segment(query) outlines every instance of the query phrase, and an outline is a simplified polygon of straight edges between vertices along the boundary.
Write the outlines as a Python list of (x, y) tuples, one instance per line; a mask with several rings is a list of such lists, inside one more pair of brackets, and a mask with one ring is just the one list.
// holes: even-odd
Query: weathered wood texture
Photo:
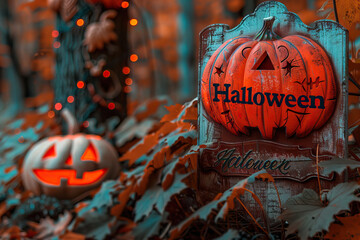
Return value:
[[(222, 24), (214, 24), (204, 29), (200, 34), (199, 73), (198, 79), (199, 83), (198, 95), (201, 100), (201, 79), (206, 63), (219, 46), (229, 39), (239, 36), (246, 36), (252, 38), (257, 34), (262, 27), (265, 18), (272, 16), (276, 18), (273, 31), (281, 37), (292, 35), (301, 35), (312, 39), (323, 47), (331, 59), (337, 84), (337, 101), (334, 114), (322, 128), (314, 131), (309, 135), (303, 138), (287, 137), (283, 128), (278, 129), (275, 137), (271, 140), (263, 140), (258, 129), (251, 129), (249, 136), (241, 135), (235, 136), (218, 123), (214, 122), (206, 112), (201, 101), (199, 108), (199, 139), (197, 144), (214, 143), (212, 147), (203, 150), (200, 155), (199, 168), (199, 197), (206, 201), (210, 200), (219, 192), (225, 190), (253, 172), (240, 169), (224, 172), (219, 166), (214, 167), (215, 158), (220, 149), (236, 148), (238, 154), (243, 155), (251, 148), (254, 153), (253, 159), (288, 159), (291, 163), (291, 168), (288, 174), (282, 174), (277, 171), (267, 171), (276, 178), (276, 184), (279, 189), (281, 201), (285, 202), (290, 196), (300, 193), (305, 188), (318, 189), (316, 178), (316, 148), (319, 144), (319, 161), (330, 159), (333, 155), (342, 158), (347, 157), (347, 142), (348, 134), (347, 130), (348, 100), (348, 31), (334, 21), (325, 20), (317, 21), (309, 26), (305, 25), (297, 15), (288, 11), (284, 5), (278, 2), (271, 1), (260, 4), (253, 14), (247, 15), (238, 26), (232, 29)], [(280, 213), (276, 192), (271, 184), (261, 182), (251, 187), (263, 202), (266, 212), (270, 219), (274, 220)], [(335, 182), (344, 181), (343, 177), (325, 176), (320, 172), (323, 189), (330, 188)], [(248, 197), (247, 204), (256, 216), (261, 216), (261, 209)]]

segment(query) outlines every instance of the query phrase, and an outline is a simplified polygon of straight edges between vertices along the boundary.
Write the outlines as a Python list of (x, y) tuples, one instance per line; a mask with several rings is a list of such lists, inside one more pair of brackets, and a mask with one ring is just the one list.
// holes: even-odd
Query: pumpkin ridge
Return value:
[[(330, 81), (330, 84), (334, 85), (333, 88), (336, 88), (336, 80), (334, 76), (333, 77), (334, 81), (331, 81), (331, 76), (329, 76), (326, 68), (329, 67), (331, 68), (332, 67), (328, 66), (329, 62), (321, 55), (321, 50), (324, 51), (322, 48), (320, 51), (321, 60), (323, 64), (322, 65), (324, 69), (325, 73), (325, 80), (327, 84), (325, 84), (326, 90), (324, 95), (326, 96), (325, 100), (325, 104), (328, 100), (328, 90), (329, 84), (328, 84)], [(320, 124), (320, 126), (317, 126), (317, 125), (320, 120), (320, 117), (318, 122), (314, 125), (314, 129), (318, 129), (322, 127), (323, 124)], [(334, 108), (335, 104), (332, 104), (332, 108)], [(335, 93), (335, 97), (337, 94), (338, 93)], [(321, 115), (325, 112), (323, 111)], [(329, 111), (332, 112), (333, 112), (333, 110)], [(325, 122), (329, 120), (327, 118), (327, 120)], [(330, 77), (330, 79), (328, 78)]]
[(238, 39), (245, 38), (244, 37), (240, 37), (236, 37), (232, 39), (221, 49), (214, 60), (212, 64), (209, 80), (209, 94), (211, 100), (211, 81), (212, 75), (215, 65), (216, 62), (219, 56), (229, 44)]
[[(283, 119), (283, 113), (282, 109), (279, 109), (279, 113), (278, 122), (274, 121), (274, 124), (278, 127), (276, 128), (284, 127), (286, 123)], [(281, 39), (278, 40), (273, 42), (275, 49), (276, 54), (277, 52), (277, 56), (280, 56), (281, 53), (279, 47), (284, 45), (280, 45)], [(282, 75), (281, 77), (281, 69), (280, 70), (280, 79), (278, 82), (280, 86), (279, 88), (281, 93), (282, 92), (284, 87)], [(282, 62), (286, 60), (287, 59), (289, 55), (289, 51), (287, 50), (288, 51), (287, 56), (283, 61), (279, 58), (281, 57), (277, 57), (278, 61), (278, 65), (281, 67)]]
[[(228, 52), (230, 55), (228, 59), (230, 59), (230, 57), (238, 47), (237, 44), (239, 43), (235, 43), (233, 42), (240, 39), (249, 40), (249, 38), (245, 37), (241, 37), (239, 36), (226, 43), (216, 55), (216, 56), (213, 61), (211, 66), (211, 70), (209, 76), (209, 81), (208, 83), (210, 92), (209, 93), (210, 102), (212, 98), (211, 93), (211, 86), (212, 80), (214, 73), (214, 69), (216, 66), (216, 64), (219, 60), (219, 57), (224, 57), (225, 51), (234, 46), (233, 50)], [(232, 127), (228, 125), (229, 120), (228, 116), (221, 116), (221, 114), (225, 111), (224, 106), (227, 106), (223, 103), (218, 105), (219, 109), (218, 108), (211, 105), (210, 104), (211, 110), (210, 116), (211, 115), (216, 117), (213, 117), (216, 121), (224, 126), (230, 131), (236, 134), (236, 130)], [(229, 64), (228, 60), (224, 69), (225, 70), (223, 75), (218, 77), (220, 78), (219, 83), (223, 82), (224, 77)], [(218, 86), (220, 87), (220, 91), (223, 91), (223, 83)], [(224, 60), (220, 61), (223, 64), (220, 66), (224, 67), (224, 61), (227, 58), (224, 58)], [(245, 43), (240, 42), (241, 45)], [(230, 44), (234, 44), (235, 45), (230, 45)], [(217, 116), (220, 115), (220, 117)]]
[[(324, 103), (329, 109), (317, 109), (320, 113), (316, 120), (315, 119), (315, 124), (311, 124), (309, 129), (301, 130), (304, 132), (297, 135), (302, 136), (306, 136), (311, 132), (315, 130), (319, 129), (329, 120), (331, 116), (327, 116), (325, 115), (327, 112), (332, 113), (334, 109), (334, 104), (327, 103), (329, 95), (328, 90), (332, 91), (329, 85), (334, 89), (336, 89), (336, 81), (334, 77), (335, 76), (331, 77), (331, 71), (332, 67), (329, 59), (326, 59), (325, 56), (327, 57), (326, 51), (319, 45), (314, 41), (298, 35), (293, 36), (307, 42), (309, 47), (314, 51), (313, 58), (314, 60), (317, 56), (321, 60), (321, 64), (318, 64), (325, 76), (325, 86), (321, 85), (321, 92), (324, 97)], [(334, 96), (338, 95), (335, 92)], [(309, 81), (309, 77), (307, 80)], [(309, 91), (306, 92), (309, 93)], [(308, 113), (308, 109), (307, 110)]]
[[(306, 75), (306, 80), (307, 82), (309, 78), (308, 74), (308, 70), (304, 59), (301, 53), (297, 47), (291, 42), (286, 39), (285, 40), (286, 36), (285, 38), (281, 39), (281, 40), (285, 42), (289, 45), (293, 47), (298, 53), (303, 64)], [(300, 125), (298, 125), (293, 131), (293, 132), (289, 134), (289, 137), (296, 135), (297, 137), (297, 129), (298, 129)], [(309, 95), (308, 85), (306, 90), (307, 98)], [(302, 115), (301, 117), (301, 121), (302, 121), (305, 115)], [(304, 112), (302, 113), (306, 113), (307, 109), (306, 111), (307, 108), (304, 108)], [(289, 117), (288, 115), (287, 118)], [(296, 34), (295, 36), (297, 36)], [(287, 37), (289, 37), (288, 35)]]
[[(225, 46), (224, 45), (220, 51), (219, 51), (213, 61), (210, 69), (209, 70), (209, 76), (208, 80), (209, 90), (208, 94), (209, 96), (209, 100), (210, 102), (212, 97), (211, 94), (211, 85), (212, 77), (216, 62), (218, 58), (221, 54), (227, 47), (230, 44), (239, 39), (244, 38), (239, 36), (229, 40), (228, 41)], [(211, 103), (209, 106), (211, 109), (211, 114), (215, 120), (219, 123), (221, 123), (221, 118), (220, 120), (217, 116), (216, 118), (216, 114), (214, 114), (215, 109)], [(221, 44), (220, 48), (222, 46)]]
[[(245, 105), (244, 107), (244, 111), (243, 112), (245, 116), (245, 119), (247, 123), (247, 125), (244, 124), (244, 126), (240, 128), (244, 130), (246, 132), (241, 132), (246, 135), (250, 132), (247, 130), (245, 130), (245, 128), (250, 128), (250, 124), (248, 115), (246, 109)], [(254, 49), (253, 49), (258, 43), (259, 42), (253, 40), (243, 44), (247, 44), (247, 43), (251, 44), (251, 49), (248, 55), (249, 56), (250, 56)], [(242, 86), (247, 87), (244, 84), (245, 76), (246, 64), (245, 62), (244, 70), (242, 74), (243, 75), (241, 79), (242, 79)], [(233, 52), (236, 53), (238, 52)], [(233, 57), (232, 59), (234, 59)], [(230, 106), (230, 103), (229, 104)]]
[[(322, 124), (321, 126), (317, 126), (318, 122), (321, 120), (324, 113), (325, 109), (322, 109), (321, 113), (320, 113), (319, 117), (313, 126), (313, 129), (310, 131), (316, 130), (322, 127)], [(327, 92), (328, 84), (325, 84), (325, 94), (323, 94), (324, 96), (325, 102), (328, 100), (326, 100), (327, 98)], [(324, 65), (322, 65), (324, 69), (325, 75), (325, 79), (326, 83), (328, 83), (328, 79), (327, 72)], [(321, 59), (322, 61), (322, 63), (324, 63), (323, 59)], [(323, 91), (323, 88), (321, 84), (322, 89)]]
[[(231, 54), (229, 58), (229, 60), (233, 59), (235, 53), (236, 54), (245, 44), (249, 44), (249, 42), (251, 43), (251, 48), (250, 46), (251, 50), (256, 43), (252, 41), (251, 41), (247, 42), (243, 43), (234, 50)], [(233, 120), (232, 122), (237, 128), (237, 129), (241, 129), (245, 127), (247, 126), (239, 127), (237, 123)], [(232, 111), (229, 111), (228, 115), (231, 115), (232, 119), (234, 119), (234, 117)], [(230, 103), (225, 103), (228, 109), (230, 109)], [(225, 80), (227, 75), (226, 75), (228, 71), (225, 71), (224, 82)], [(248, 117), (245, 112), (246, 118), (246, 120), (249, 124)], [(239, 131), (243, 133), (243, 134), (247, 134), (247, 132), (245, 132)], [(241, 52), (241, 54), (244, 58), (243, 52)], [(235, 132), (237, 132), (235, 128), (234, 127)], [(228, 65), (229, 67), (230, 63), (230, 61)], [(250, 55), (251, 51), (250, 52), (248, 55)], [(244, 79), (244, 75), (243, 78), (241, 79)]]

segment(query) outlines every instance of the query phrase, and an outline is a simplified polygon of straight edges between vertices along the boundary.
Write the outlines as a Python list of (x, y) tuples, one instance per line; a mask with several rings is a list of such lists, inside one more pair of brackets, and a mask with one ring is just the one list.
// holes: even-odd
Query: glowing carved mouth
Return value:
[(83, 174), (83, 178), (76, 178), (76, 170), (72, 169), (73, 170), (64, 169), (56, 170), (38, 169), (34, 169), (33, 171), (36, 176), (40, 181), (49, 185), (58, 186), (62, 185), (61, 184), (61, 179), (67, 179), (67, 185), (72, 186), (80, 186), (85, 185), (92, 184), (96, 182), (102, 178), (106, 173), (108, 169), (102, 169), (89, 172), (84, 172)]

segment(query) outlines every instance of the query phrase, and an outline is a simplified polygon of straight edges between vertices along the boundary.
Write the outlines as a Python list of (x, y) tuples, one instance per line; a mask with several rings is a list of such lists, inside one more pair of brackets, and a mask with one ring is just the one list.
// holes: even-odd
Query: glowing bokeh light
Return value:
[(130, 73), (130, 68), (128, 67), (123, 67), (122, 72), (124, 72), (122, 73), (126, 75)]
[(83, 81), (78, 81), (77, 83), (77, 87), (80, 89), (84, 88), (85, 84)]
[(130, 25), (132, 26), (136, 26), (138, 24), (138, 20), (133, 18), (133, 19), (130, 20)]
[(104, 72), (103, 70), (103, 77), (105, 78), (109, 78), (111, 74), (109, 70), (105, 70)]
[(55, 106), (55, 110), (60, 111), (62, 108), (62, 104), (60, 103), (56, 103)]

